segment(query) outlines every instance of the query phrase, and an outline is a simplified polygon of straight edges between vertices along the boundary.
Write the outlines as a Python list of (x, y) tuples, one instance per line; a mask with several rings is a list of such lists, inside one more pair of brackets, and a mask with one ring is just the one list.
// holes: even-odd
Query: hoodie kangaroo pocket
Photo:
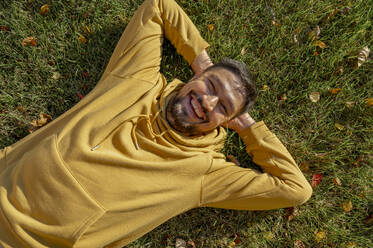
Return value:
[(28, 245), (32, 247), (61, 247), (72, 246), (80, 237), (88, 227), (101, 217), (104, 213), (104, 209), (90, 196), (73, 176), (62, 160), (58, 152), (56, 145), (56, 136), (54, 135), (44, 139), (35, 147), (29, 149), (18, 158), (8, 162), (7, 167), (0, 177), (0, 210), (5, 218), (0, 218), (0, 225), (5, 226), (9, 226), (16, 239), (21, 240)]

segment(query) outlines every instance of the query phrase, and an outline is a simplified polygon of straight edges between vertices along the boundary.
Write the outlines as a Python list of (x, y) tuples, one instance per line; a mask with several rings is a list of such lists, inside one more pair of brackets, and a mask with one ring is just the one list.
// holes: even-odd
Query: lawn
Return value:
[[(211, 45), (208, 52), (215, 63), (224, 56), (244, 61), (256, 77), (259, 90), (258, 102), (250, 114), (257, 120), (264, 120), (268, 127), (280, 138), (299, 164), (307, 179), (315, 184), (312, 198), (304, 204), (293, 209), (282, 209), (270, 211), (238, 211), (206, 208), (189, 211), (170, 220), (126, 247), (175, 247), (176, 238), (180, 238), (188, 242), (188, 247), (292, 247), (296, 248), (311, 247), (373, 247), (373, 176), (372, 172), (373, 158), (373, 59), (364, 59), (364, 48), (373, 49), (372, 21), (373, 17), (373, 2), (364, 0), (346, 1), (340, 0), (258, 1), (236, 0), (177, 0)], [(10, 145), (26, 136), (41, 113), (48, 114), (54, 119), (69, 109), (93, 88), (101, 76), (118, 40), (134, 12), (142, 1), (138, 0), (85, 1), (81, 0), (49, 1), (26, 0), (18, 1), (5, 0), (0, 2), (0, 53), (0, 148)], [(184, 59), (178, 55), (169, 42), (165, 42), (163, 52), (162, 71), (169, 81), (176, 77), (186, 82), (193, 74)], [(243, 167), (255, 166), (245, 152), (243, 143), (234, 132), (230, 132), (223, 153), (237, 157)], [(45, 4), (49, 5), (48, 11), (42, 16), (40, 7)], [(26, 37), (33, 37), (35, 41), (30, 38), (28, 44), (22, 44)]]

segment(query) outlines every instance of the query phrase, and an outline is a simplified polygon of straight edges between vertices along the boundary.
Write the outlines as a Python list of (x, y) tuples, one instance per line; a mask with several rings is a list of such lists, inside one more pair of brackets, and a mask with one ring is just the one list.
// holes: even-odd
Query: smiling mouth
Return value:
[(199, 109), (201, 108), (198, 108), (196, 100), (195, 98), (191, 96), (190, 99), (190, 106), (191, 106), (194, 113), (198, 118), (203, 120), (203, 114), (201, 110)]

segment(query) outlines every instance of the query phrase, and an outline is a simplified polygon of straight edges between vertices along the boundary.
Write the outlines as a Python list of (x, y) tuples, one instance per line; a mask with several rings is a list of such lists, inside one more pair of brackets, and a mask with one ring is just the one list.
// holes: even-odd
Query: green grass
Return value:
[[(211, 46), (208, 52), (215, 62), (225, 56), (245, 61), (256, 77), (259, 90), (266, 84), (270, 90), (260, 90), (258, 102), (251, 114), (256, 120), (264, 120), (270, 128), (283, 142), (299, 163), (309, 162), (309, 171), (304, 173), (311, 182), (313, 173), (323, 173), (323, 179), (315, 189), (312, 198), (304, 205), (297, 207), (297, 214), (293, 221), (287, 221), (285, 209), (270, 211), (237, 211), (206, 208), (193, 210), (175, 217), (143, 237), (131, 243), (128, 247), (174, 247), (175, 239), (193, 240), (198, 247), (228, 247), (238, 232), (241, 240), (235, 247), (294, 247), (294, 240), (300, 240), (308, 247), (373, 247), (372, 235), (373, 227), (364, 220), (372, 213), (373, 109), (366, 104), (365, 99), (373, 96), (373, 64), (371, 59), (358, 68), (354, 68), (353, 64), (360, 49), (366, 46), (373, 50), (372, 26), (373, 14), (372, 1), (358, 0), (291, 1), (201, 0), (196, 1), (180, 0), (180, 4), (195, 23)], [(1, 44), (0, 79), (0, 148), (9, 145), (28, 135), (29, 123), (41, 113), (47, 113), (56, 118), (79, 101), (77, 93), (87, 94), (97, 83), (121, 34), (133, 13), (142, 1), (138, 0), (87, 1), (79, 0), (57, 1), (11, 1), (0, 2), (0, 25), (6, 26), (11, 31), (0, 31)], [(175, 77), (185, 81), (192, 77), (192, 72), (185, 61), (175, 51), (167, 41), (164, 46), (163, 72), (169, 81)], [(230, 132), (223, 153), (235, 155), (243, 166), (251, 166), (250, 158), (246, 154), (242, 143), (236, 134)], [(320, 39), (328, 46), (324, 49), (315, 48), (307, 35), (317, 24), (321, 28)], [(30, 35), (37, 39), (37, 47), (22, 47), (22, 40)], [(321, 100), (316, 103), (311, 102), (308, 97), (313, 90), (321, 93)], [(351, 199), (353, 210), (345, 214), (340, 204)], [(50, 3), (50, 11), (44, 16), (40, 15), (40, 6), (46, 3)], [(315, 231), (324, 231), (326, 235), (319, 243), (315, 239)], [(342, 88), (341, 92), (335, 96), (329, 93), (328, 88)], [(85, 35), (88, 40), (87, 44), (79, 43), (78, 35)], [(332, 181), (336, 176), (342, 181), (342, 186), (336, 186)], [(353, 164), (362, 154), (364, 158), (357, 167)], [(58, 81), (52, 78), (54, 71), (62, 75)], [(297, 28), (298, 43), (293, 43), (293, 34)], [(335, 127), (336, 122), (346, 127), (342, 131)], [(349, 100), (355, 103), (351, 109), (345, 105)], [(277, 100), (284, 94), (288, 95), (286, 101)], [(211, 33), (207, 28), (208, 24), (215, 25)], [(335, 9), (340, 11), (325, 21)], [(334, 73), (343, 66), (343, 74)], [(274, 18), (280, 26), (271, 24)], [(90, 28), (91, 34), (84, 29), (86, 25)], [(342, 12), (344, 7), (350, 7), (349, 11)], [(321, 157), (317, 155), (326, 152), (327, 156)], [(241, 54), (243, 46), (247, 52)]]

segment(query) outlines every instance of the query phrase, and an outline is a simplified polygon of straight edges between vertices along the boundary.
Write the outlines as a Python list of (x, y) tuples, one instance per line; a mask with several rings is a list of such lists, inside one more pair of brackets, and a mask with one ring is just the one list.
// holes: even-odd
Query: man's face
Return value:
[(240, 90), (238, 79), (232, 72), (222, 68), (215, 68), (203, 73), (199, 78), (192, 78), (177, 94), (169, 103), (167, 107), (167, 120), (175, 129), (181, 132), (192, 135), (199, 134), (210, 131), (229, 120), (239, 112), (244, 102), (244, 97)]

